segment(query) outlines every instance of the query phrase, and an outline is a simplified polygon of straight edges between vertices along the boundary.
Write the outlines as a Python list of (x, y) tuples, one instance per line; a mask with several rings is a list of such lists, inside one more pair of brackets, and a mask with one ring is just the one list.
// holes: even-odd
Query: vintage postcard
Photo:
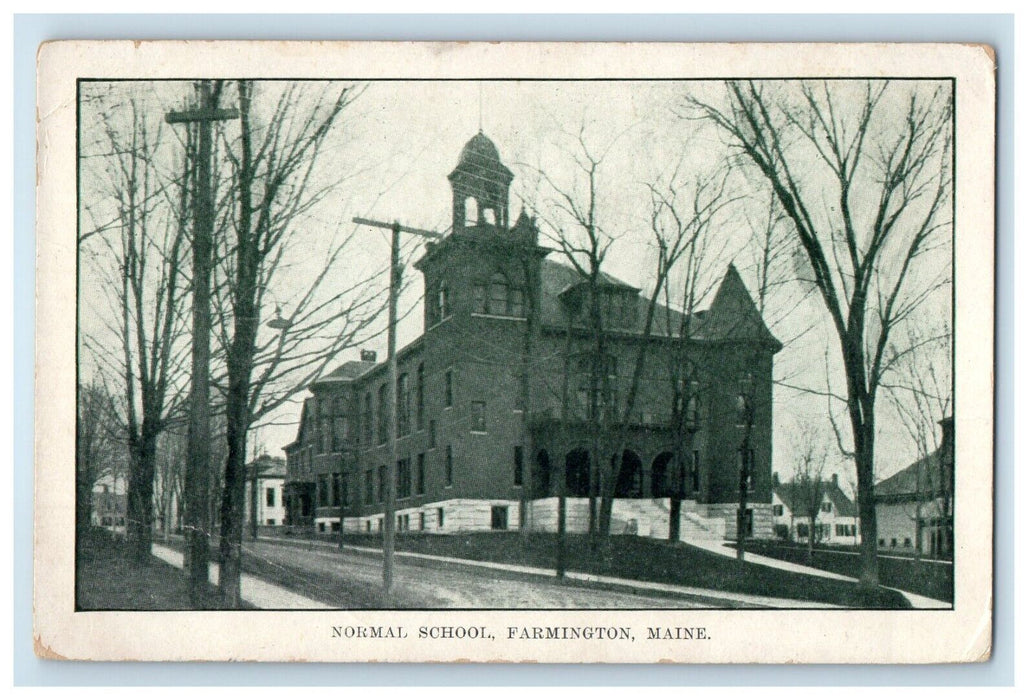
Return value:
[(995, 58), (988, 46), (939, 44), (559, 44), (236, 42), (53, 42), (39, 50), (35, 558), (35, 647), (44, 658), (117, 660), (901, 663), (979, 662), (991, 655)]

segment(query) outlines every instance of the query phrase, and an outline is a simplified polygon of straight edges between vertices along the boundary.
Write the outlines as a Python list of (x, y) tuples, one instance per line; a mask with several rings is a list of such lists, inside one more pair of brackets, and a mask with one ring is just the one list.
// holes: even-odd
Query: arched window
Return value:
[(746, 427), (752, 422), (753, 416), (753, 408), (751, 402), (750, 397), (743, 393), (738, 395), (736, 404), (737, 412), (737, 427)]
[(487, 207), (482, 210), (483, 221), (491, 225), (497, 225), (495, 210), (490, 207)]
[(464, 217), (465, 225), (470, 226), (476, 225), (479, 221), (478, 216), (478, 205), (474, 197), (472, 196), (465, 199), (464, 206)]
[(443, 321), (450, 316), (451, 312), (450, 305), (449, 288), (445, 280), (441, 280), (439, 285), (438, 294), (438, 321)]

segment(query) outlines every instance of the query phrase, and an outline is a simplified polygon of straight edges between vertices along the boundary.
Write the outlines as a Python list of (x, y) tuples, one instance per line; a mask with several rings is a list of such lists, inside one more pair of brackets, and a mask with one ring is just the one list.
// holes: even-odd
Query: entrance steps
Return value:
[[(670, 506), (669, 499), (660, 498), (656, 499), (614, 499), (612, 507), (611, 534), (632, 534), (660, 539), (667, 539), (669, 534)], [(706, 518), (695, 512), (696, 501), (683, 500), (680, 510), (680, 540), (689, 543), (701, 541), (721, 541), (725, 539), (726, 524), (724, 518)]]

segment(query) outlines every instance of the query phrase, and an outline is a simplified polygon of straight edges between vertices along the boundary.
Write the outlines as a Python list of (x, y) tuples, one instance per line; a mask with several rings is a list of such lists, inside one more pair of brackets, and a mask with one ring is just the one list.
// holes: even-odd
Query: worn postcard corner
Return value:
[(986, 661), (991, 655), (995, 53), (978, 44), (524, 44), (84, 41), (47, 43), (39, 48), (34, 650), (42, 659), (588, 663), (933, 663)]

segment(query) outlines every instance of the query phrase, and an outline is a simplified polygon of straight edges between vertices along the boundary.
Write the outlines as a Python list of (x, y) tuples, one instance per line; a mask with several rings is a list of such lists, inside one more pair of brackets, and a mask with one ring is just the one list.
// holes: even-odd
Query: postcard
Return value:
[(34, 627), (36, 654), (52, 659), (282, 661), (680, 663), (933, 663), (986, 661), (992, 652), (995, 56), (987, 46), (956, 44), (713, 44), (61, 41), (42, 45), (38, 61)]

